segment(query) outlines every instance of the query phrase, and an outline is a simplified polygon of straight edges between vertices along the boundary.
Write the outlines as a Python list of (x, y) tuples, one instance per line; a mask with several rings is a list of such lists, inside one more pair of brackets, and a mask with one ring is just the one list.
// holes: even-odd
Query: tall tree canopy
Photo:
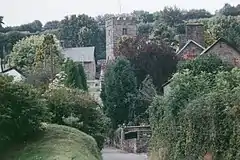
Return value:
[(102, 99), (103, 99), (104, 106), (104, 110), (107, 115), (112, 121), (114, 129), (115, 128), (120, 124), (127, 123), (133, 120), (134, 115), (133, 111), (133, 107), (134, 95), (136, 92), (136, 79), (134, 75), (133, 69), (129, 61), (119, 56), (113, 64), (109, 64), (107, 67), (106, 72), (104, 76), (104, 81), (103, 90), (101, 94)]
[(124, 56), (128, 58), (133, 66), (135, 74), (136, 74), (138, 85), (140, 85), (142, 81), (146, 78), (147, 75), (150, 75), (152, 77), (154, 85), (156, 86), (158, 90), (160, 90), (163, 83), (165, 83), (171, 75), (176, 69), (177, 59), (176, 59), (174, 50), (169, 46), (165, 43), (161, 41), (156, 42), (147, 40), (146, 38), (135, 37), (122, 37), (119, 42), (117, 48), (115, 55), (119, 56)]
[(65, 79), (65, 85), (68, 87), (76, 88), (84, 90), (87, 90), (87, 83), (86, 76), (84, 70), (84, 69), (81, 63), (74, 62), (71, 60), (67, 59), (66, 63), (65, 61), (65, 66), (64, 68), (66, 76)]

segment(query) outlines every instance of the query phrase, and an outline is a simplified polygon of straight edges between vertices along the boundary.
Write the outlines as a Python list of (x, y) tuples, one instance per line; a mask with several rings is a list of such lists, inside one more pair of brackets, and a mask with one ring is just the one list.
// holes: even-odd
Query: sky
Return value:
[(7, 26), (14, 26), (29, 23), (35, 20), (40, 20), (43, 24), (48, 21), (55, 20), (59, 20), (63, 19), (66, 15), (77, 14), (86, 14), (90, 16), (94, 16), (107, 13), (120, 13), (120, 7), (122, 13), (129, 13), (135, 10), (145, 10), (151, 12), (158, 11), (164, 8), (164, 6), (171, 6), (175, 5), (180, 8), (185, 9), (190, 9), (194, 8), (196, 9), (203, 8), (213, 13), (218, 9), (224, 6), (225, 3), (228, 3), (232, 5), (236, 5), (240, 3), (240, 0), (0, 0), (1, 2), (0, 16), (4, 16), (4, 21)]

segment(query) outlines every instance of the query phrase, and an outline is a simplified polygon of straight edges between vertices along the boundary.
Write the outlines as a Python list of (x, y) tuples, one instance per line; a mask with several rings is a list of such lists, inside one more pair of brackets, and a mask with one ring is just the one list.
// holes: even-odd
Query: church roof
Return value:
[(204, 50), (205, 48), (193, 40), (189, 40), (177, 53), (178, 54), (176, 55), (181, 54), (182, 50), (183, 52), (185, 48), (186, 48), (192, 43), (200, 48)]
[(217, 40), (211, 45), (203, 51), (200, 55), (202, 55), (206, 53), (210, 50), (217, 44), (220, 42), (223, 42), (232, 48), (238, 53), (240, 54), (240, 52), (235, 46), (230, 43), (225, 39), (224, 38), (220, 38)]
[(94, 54), (95, 47), (78, 47), (74, 48), (65, 48), (63, 51), (63, 55), (67, 58), (69, 58), (76, 62), (82, 62), (80, 61), (86, 62), (90, 62), (95, 61)]

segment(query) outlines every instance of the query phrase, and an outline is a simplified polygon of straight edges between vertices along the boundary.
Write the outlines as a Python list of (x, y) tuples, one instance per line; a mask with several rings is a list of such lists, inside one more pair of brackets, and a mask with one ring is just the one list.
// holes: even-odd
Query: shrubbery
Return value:
[[(240, 138), (239, 134), (240, 130), (240, 97), (239, 93), (240, 85), (240, 69), (233, 69), (230, 71), (213, 71), (206, 67), (206, 70), (202, 69), (201, 72), (193, 69), (175, 74), (170, 85), (172, 90), (165, 96), (160, 96), (156, 97), (150, 108), (150, 120), (153, 130), (153, 134), (151, 144), (151, 148), (152, 152), (164, 151), (165, 158), (170, 160), (193, 159), (202, 159), (206, 152), (211, 152), (216, 160), (231, 159), (240, 159)], [(196, 60), (191, 63), (197, 63), (203, 60)], [(199, 66), (198, 69), (202, 67)]]
[(8, 145), (12, 143), (21, 142), (39, 132), (41, 123), (47, 115), (47, 111), (45, 107), (44, 102), (39, 99), (40, 95), (38, 94), (37, 90), (28, 85), (20, 83), (15, 83), (11, 82), (11, 78), (3, 76), (0, 76), (0, 134), (0, 152)]
[(98, 144), (99, 148), (102, 148), (106, 133), (107, 129), (107, 119), (102, 112), (100, 106), (91, 98), (89, 94), (83, 91), (76, 89), (59, 88), (57, 89), (53, 89), (46, 92), (45, 96), (48, 107), (53, 115), (52, 118), (52, 123), (71, 126), (80, 130), (94, 137)]

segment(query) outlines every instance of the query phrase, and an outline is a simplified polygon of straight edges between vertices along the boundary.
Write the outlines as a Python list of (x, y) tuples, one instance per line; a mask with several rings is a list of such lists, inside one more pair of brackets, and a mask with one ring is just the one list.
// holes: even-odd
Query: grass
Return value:
[(90, 136), (76, 129), (70, 127), (51, 124), (45, 126), (45, 130), (43, 134), (37, 140), (30, 142), (23, 146), (19, 147), (13, 148), (9, 151), (6, 154), (3, 158), (0, 157), (1, 160), (101, 160), (101, 155), (96, 143), (94, 139)]

